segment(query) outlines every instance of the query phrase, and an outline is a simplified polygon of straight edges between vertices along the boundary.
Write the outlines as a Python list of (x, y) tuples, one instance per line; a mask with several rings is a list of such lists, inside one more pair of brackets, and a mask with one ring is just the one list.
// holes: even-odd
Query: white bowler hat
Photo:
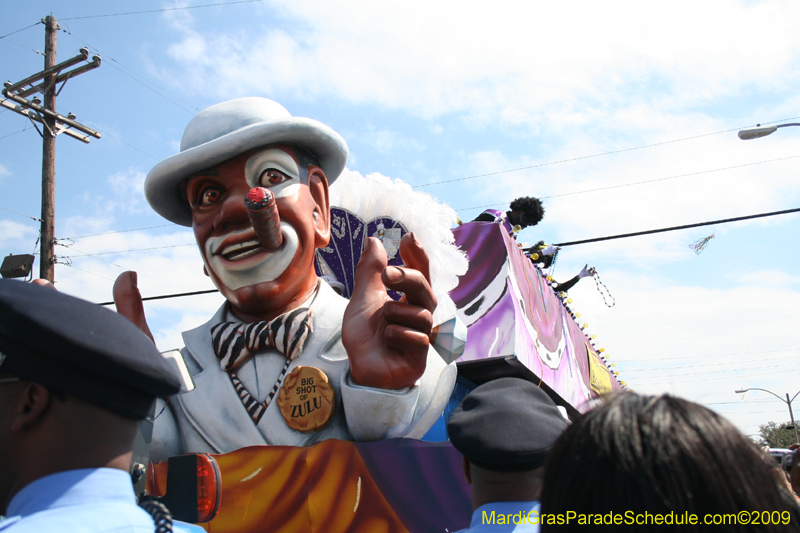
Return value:
[(183, 226), (191, 226), (192, 220), (190, 207), (181, 189), (181, 182), (192, 175), (258, 147), (274, 143), (296, 144), (303, 147), (316, 156), (329, 183), (333, 183), (345, 167), (349, 151), (344, 139), (329, 127), (315, 120), (292, 116), (283, 106), (272, 100), (260, 97), (247, 97), (232, 100), (212, 106), (202, 111), (189, 122), (183, 135), (179, 153), (161, 161), (149, 173), (145, 182), (145, 195), (152, 208), (167, 220)]

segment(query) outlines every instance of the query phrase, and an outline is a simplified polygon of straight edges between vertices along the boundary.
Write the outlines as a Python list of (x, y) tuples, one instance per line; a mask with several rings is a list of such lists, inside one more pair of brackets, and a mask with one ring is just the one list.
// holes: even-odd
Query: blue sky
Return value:
[[(84, 46), (103, 57), (102, 67), (69, 81), (57, 99), (58, 110), (104, 133), (88, 146), (62, 135), (57, 142), (56, 234), (68, 247), (56, 247), (73, 265), (55, 267), (58, 289), (98, 302), (111, 300), (112, 280), (125, 269), (137, 270), (144, 295), (210, 289), (190, 230), (169, 224), (151, 210), (141, 194), (144, 177), (156, 162), (177, 152), (184, 127), (195, 113), (210, 105), (239, 96), (269, 96), (295, 115), (317, 119), (341, 133), (351, 149), (348, 169), (400, 178), (455, 208), (464, 221), (522, 195), (545, 197), (545, 221), (521, 234), (520, 241), (561, 242), (800, 207), (800, 129), (786, 128), (767, 138), (744, 142), (735, 136), (739, 128), (800, 117), (800, 44), (795, 37), (800, 5), (789, 0), (646, 3), (631, 1), (557, 3), (549, 2), (365, 2), (261, 1), (181, 10), (215, 1), (79, 1), (34, 1), (5, 6), (0, 36), (23, 29), (51, 13), (59, 20), (58, 59), (63, 62)], [(735, 388), (756, 387), (793, 395), (800, 386), (796, 336), (800, 298), (797, 247), (800, 217), (791, 215), (564, 248), (554, 276), (564, 282), (587, 263), (595, 266), (617, 303), (606, 308), (591, 278), (582, 281), (569, 295), (628, 385), (643, 393), (671, 392), (702, 403), (727, 416), (748, 435), (762, 422), (788, 420), (786, 405), (760, 391), (735, 396)], [(24, 117), (2, 110), (0, 126), (0, 254), (32, 252), (38, 233), (37, 222), (12, 212), (40, 216), (41, 139)], [(212, 294), (148, 304), (146, 312), (161, 349), (178, 347), (180, 331), (204, 322), (222, 301)], [(43, 68), (44, 27), (39, 24), (0, 40), (0, 77), (15, 82)], [(717, 238), (698, 256), (687, 245), (714, 232)], [(101, 15), (163, 9), (167, 11), (107, 17)]]

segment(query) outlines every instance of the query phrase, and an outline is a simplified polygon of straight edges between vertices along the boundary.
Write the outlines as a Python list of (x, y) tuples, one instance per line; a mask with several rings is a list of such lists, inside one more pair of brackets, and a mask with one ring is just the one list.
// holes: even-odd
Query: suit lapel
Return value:
[(212, 326), (227, 319), (227, 301), (209, 322), (193, 330), (184, 332), (183, 336), (187, 351), (200, 369), (199, 373), (193, 376), (196, 386), (195, 390), (175, 397), (184, 411), (187, 427), (181, 427), (187, 450), (195, 449), (204, 443), (219, 453), (223, 453), (242, 447), (242, 441), (250, 445), (269, 444), (250, 418), (232, 384), (228, 375), (221, 368), (212, 347), (210, 330)]

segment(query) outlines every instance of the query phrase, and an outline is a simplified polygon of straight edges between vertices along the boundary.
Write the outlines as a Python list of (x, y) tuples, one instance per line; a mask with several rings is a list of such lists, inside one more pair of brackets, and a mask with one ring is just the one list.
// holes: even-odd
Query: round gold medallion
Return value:
[(282, 415), (290, 428), (303, 432), (309, 432), (317, 430), (326, 425), (332, 419), (335, 409), (335, 390), (329, 381), (327, 375), (318, 368), (305, 366), (298, 366), (287, 376), (279, 392), (277, 402)]

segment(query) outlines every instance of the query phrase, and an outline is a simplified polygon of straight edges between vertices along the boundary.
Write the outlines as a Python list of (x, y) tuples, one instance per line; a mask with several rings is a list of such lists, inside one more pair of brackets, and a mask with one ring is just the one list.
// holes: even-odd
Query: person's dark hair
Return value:
[[(784, 499), (758, 448), (729, 422), (712, 411), (697, 404), (667, 395), (657, 397), (623, 393), (607, 399), (606, 403), (575, 422), (557, 441), (547, 458), (541, 505), (541, 513), (616, 514), (666, 514), (673, 512), (676, 517), (686, 512), (697, 515), (699, 524), (681, 526), (682, 531), (705, 531), (709, 529), (703, 522), (704, 516), (716, 513), (734, 515), (742, 511), (789, 511), (790, 523), (763, 524), (755, 528), (761, 531), (797, 531), (796, 509)], [(728, 532), (751, 531), (752, 525), (732, 524), (716, 525), (713, 530)], [(625, 531), (650, 531), (654, 527), (651, 523), (623, 525)], [(585, 530), (575, 519), (567, 526), (556, 526), (558, 530)], [(550, 529), (545, 521), (542, 531)]]
[(523, 213), (523, 220), (520, 225), (524, 227), (537, 225), (544, 217), (545, 211), (541, 201), (537, 198), (533, 197), (520, 197), (511, 202), (510, 207), (510, 211), (519, 211)]

